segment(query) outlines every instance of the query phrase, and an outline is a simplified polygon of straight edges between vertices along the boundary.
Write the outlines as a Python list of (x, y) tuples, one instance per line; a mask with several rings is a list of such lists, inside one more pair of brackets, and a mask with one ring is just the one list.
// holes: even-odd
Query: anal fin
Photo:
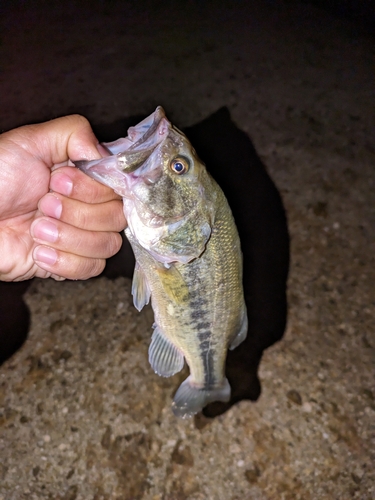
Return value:
[(169, 377), (180, 371), (184, 365), (184, 356), (165, 336), (157, 326), (153, 333), (149, 350), (149, 361), (154, 371), (159, 375), (165, 377)]

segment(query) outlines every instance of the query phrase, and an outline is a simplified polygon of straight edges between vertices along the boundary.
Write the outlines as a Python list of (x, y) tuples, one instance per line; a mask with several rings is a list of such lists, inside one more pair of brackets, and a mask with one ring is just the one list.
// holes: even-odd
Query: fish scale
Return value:
[(139, 311), (151, 299), (155, 320), (149, 352), (149, 361), (155, 372), (162, 376), (171, 376), (181, 370), (185, 360), (190, 369), (190, 375), (181, 385), (175, 394), (172, 409), (177, 416), (184, 418), (192, 416), (212, 401), (229, 401), (230, 387), (225, 375), (225, 362), (228, 348), (233, 349), (246, 338), (247, 330), (247, 316), (242, 284), (242, 256), (239, 238), (233, 217), (224, 194), (197, 156), (188, 139), (166, 119), (163, 109), (158, 107), (153, 114), (131, 130), (127, 138), (105, 145), (114, 155), (101, 160), (76, 162), (78, 167), (92, 177), (112, 187), (124, 200), (124, 211), (129, 223), (125, 233), (134, 251), (136, 262), (132, 290), (135, 305)]

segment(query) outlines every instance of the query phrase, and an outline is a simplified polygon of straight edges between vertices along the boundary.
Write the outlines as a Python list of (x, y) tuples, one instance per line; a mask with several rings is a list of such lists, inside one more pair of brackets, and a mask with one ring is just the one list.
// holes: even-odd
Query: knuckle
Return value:
[(116, 213), (116, 230), (118, 231), (122, 231), (126, 228), (127, 224), (124, 213), (123, 208), (123, 204), (122, 200), (116, 200), (115, 203), (117, 204)]
[(91, 276), (93, 277), (98, 275), (102, 273), (105, 267), (106, 263), (105, 259), (95, 259), (94, 263), (92, 267)]
[(84, 258), (80, 264), (80, 268), (77, 272), (76, 275), (81, 277), (77, 279), (88, 279), (92, 277), (98, 276), (104, 270), (105, 264), (105, 259), (96, 259)]
[(122, 239), (119, 233), (111, 233), (111, 237), (109, 238), (108, 239), (108, 253), (109, 253), (108, 257), (112, 257), (114, 255), (120, 250), (122, 243)]
[(91, 127), (89, 123), (88, 119), (83, 116), (79, 114), (73, 114), (67, 117), (77, 126), (80, 127)]
[(105, 259), (95, 259), (94, 263), (92, 266), (91, 274), (90, 276), (92, 277), (97, 276), (102, 273), (105, 267), (106, 263)]
[[(67, 229), (64, 233), (64, 235), (61, 239), (61, 243), (64, 247), (66, 251), (71, 252), (77, 255), (85, 255), (85, 251), (87, 247), (87, 236), (85, 231), (75, 226), (75, 228), (71, 231), (69, 233)], [(77, 224), (77, 222), (74, 223)]]
[(90, 225), (91, 219), (89, 211), (86, 209), (81, 209), (74, 212), (72, 214), (72, 218), (74, 218), (74, 226), (77, 228), (81, 229), (85, 229), (89, 227)]

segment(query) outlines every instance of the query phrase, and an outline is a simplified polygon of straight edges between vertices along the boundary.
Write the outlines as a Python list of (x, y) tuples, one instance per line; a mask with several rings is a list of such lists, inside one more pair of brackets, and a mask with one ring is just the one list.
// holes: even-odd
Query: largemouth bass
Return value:
[(134, 305), (139, 310), (151, 300), (155, 318), (149, 353), (149, 362), (157, 375), (169, 377), (180, 371), (186, 359), (191, 375), (181, 384), (174, 397), (172, 408), (175, 415), (184, 418), (192, 416), (209, 403), (215, 401), (227, 402), (230, 398), (230, 387), (225, 375), (226, 350), (236, 348), (247, 336), (247, 316), (242, 284), (242, 256), (239, 237), (231, 211), (223, 192), (208, 172), (185, 135), (168, 121), (162, 108), (158, 107), (155, 112), (136, 126), (129, 129), (127, 137), (104, 145), (112, 155), (100, 160), (74, 162), (83, 172), (114, 189), (123, 199), (124, 211), (128, 224), (125, 233), (134, 251), (136, 262), (132, 286)]

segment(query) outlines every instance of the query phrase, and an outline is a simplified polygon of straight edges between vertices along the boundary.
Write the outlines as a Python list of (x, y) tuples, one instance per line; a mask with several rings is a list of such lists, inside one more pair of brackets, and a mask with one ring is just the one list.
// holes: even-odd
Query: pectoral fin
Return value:
[(149, 361), (154, 371), (159, 375), (165, 377), (169, 377), (179, 372), (183, 368), (184, 362), (184, 356), (165, 336), (157, 326), (153, 333), (151, 343), (149, 349)]
[(151, 294), (150, 289), (148, 285), (146, 277), (144, 273), (137, 262), (136, 263), (133, 276), (132, 287), (133, 302), (135, 307), (140, 312), (144, 306), (149, 303), (150, 298)]

